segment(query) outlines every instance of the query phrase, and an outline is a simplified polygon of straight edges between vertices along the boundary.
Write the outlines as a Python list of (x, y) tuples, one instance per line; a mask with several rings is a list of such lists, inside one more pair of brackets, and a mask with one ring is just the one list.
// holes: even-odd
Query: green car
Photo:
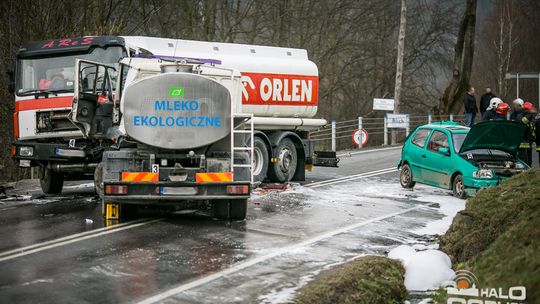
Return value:
[(472, 128), (468, 128), (453, 122), (440, 122), (418, 127), (406, 139), (398, 166), (401, 170), (400, 177), (400, 182), (403, 188), (413, 188), (416, 182), (452, 190), (456, 197), (465, 198), (469, 195), (474, 195), (478, 189), (497, 185), (503, 180), (530, 168), (516, 156), (520, 144), (526, 131), (526, 124), (510, 121), (485, 121), (477, 124)]

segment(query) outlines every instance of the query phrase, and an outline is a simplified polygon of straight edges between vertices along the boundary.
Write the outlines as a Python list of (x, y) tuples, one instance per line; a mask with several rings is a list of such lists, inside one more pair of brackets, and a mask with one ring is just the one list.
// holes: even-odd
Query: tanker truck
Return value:
[(164, 205), (178, 208), (210, 206), (214, 217), (219, 219), (244, 220), (252, 181), (251, 164), (253, 133), (252, 114), (240, 114), (235, 103), (241, 93), (241, 75), (239, 71), (210, 66), (194, 61), (163, 60), (136, 58), (126, 58), (121, 61), (119, 74), (114, 66), (77, 59), (74, 98), (69, 119), (80, 129), (84, 137), (96, 140), (106, 140), (114, 143), (104, 153), (95, 173), (95, 185), (102, 200), (103, 212), (107, 220), (117, 220), (137, 212), (137, 205)]
[[(238, 114), (253, 114), (254, 135), (252, 143), (253, 181), (283, 182), (305, 180), (305, 170), (310, 170), (314, 161), (313, 143), (309, 137), (309, 131), (325, 125), (327, 120), (314, 118), (318, 105), (318, 67), (308, 59), (307, 51), (300, 49), (225, 43), (207, 42), (135, 36), (87, 37), (36, 42), (25, 45), (19, 52), (15, 74), (15, 103), (14, 126), (16, 141), (12, 151), (20, 166), (38, 166), (42, 168), (41, 182), (43, 191), (47, 193), (59, 193), (64, 179), (79, 179), (93, 174), (104, 153), (112, 143), (109, 139), (89, 136), (77, 127), (77, 123), (68, 118), (72, 110), (74, 81), (74, 60), (78, 58), (111, 65), (119, 70), (118, 58), (130, 59), (185, 60), (217, 68), (237, 70), (241, 75), (240, 93), (232, 102), (236, 107)], [(116, 111), (113, 118), (112, 108), (104, 106), (98, 116), (111, 116), (94, 127), (103, 134), (112, 125), (109, 121), (119, 120), (123, 113)], [(112, 99), (119, 95), (126, 86), (111, 75), (111, 85), (118, 86), (117, 94)], [(334, 152), (329, 161), (319, 163), (336, 166)]]

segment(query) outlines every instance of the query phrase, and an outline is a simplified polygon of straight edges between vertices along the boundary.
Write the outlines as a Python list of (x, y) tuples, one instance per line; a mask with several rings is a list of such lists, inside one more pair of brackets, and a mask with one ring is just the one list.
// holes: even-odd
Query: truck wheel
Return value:
[(277, 161), (270, 166), (270, 170), (268, 172), (268, 176), (272, 181), (282, 183), (290, 181), (293, 177), (295, 173), (298, 159), (297, 154), (296, 148), (294, 144), (291, 139), (285, 137), (279, 144), (276, 150), (277, 156)]
[(464, 181), (463, 183), (463, 178), (461, 174), (459, 174), (454, 178), (452, 186), (453, 191), (453, 195), (458, 198), (462, 199), (466, 199), (467, 195), (466, 196)]
[(102, 163), (99, 163), (95, 170), (94, 175), (94, 184), (96, 193), (101, 197), (103, 196), (103, 167)]
[(269, 163), (269, 155), (267, 147), (264, 141), (259, 137), (255, 136), (254, 139), (253, 149), (254, 147), (253, 156), (253, 169), (254, 181), (258, 182), (262, 182), (266, 177), (268, 169)]
[(212, 217), (222, 220), (228, 220), (229, 218), (230, 201), (228, 200), (213, 200), (212, 202), (211, 200), (212, 210)]
[(61, 193), (63, 187), (64, 179), (63, 175), (48, 168), (43, 167), (41, 173), (40, 183), (42, 190), (45, 194), (56, 194)]
[(245, 220), (247, 212), (247, 199), (237, 199), (235, 200), (231, 200), (229, 204), (229, 215), (231, 220)]
[(400, 179), (400, 183), (403, 188), (410, 189), (414, 187), (415, 186), (415, 182), (413, 180), (412, 172), (410, 167), (407, 163), (401, 168)]

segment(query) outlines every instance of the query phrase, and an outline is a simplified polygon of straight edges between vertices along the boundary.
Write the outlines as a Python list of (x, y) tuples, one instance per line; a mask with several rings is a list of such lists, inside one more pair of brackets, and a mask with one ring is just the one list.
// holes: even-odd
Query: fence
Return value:
[[(465, 115), (455, 115), (451, 114), (446, 116), (428, 114), (426, 115), (407, 115), (408, 118), (403, 128), (391, 128), (391, 124), (387, 116), (378, 118), (369, 118), (359, 117), (355, 119), (340, 121), (334, 121), (319, 129), (311, 132), (311, 138), (315, 144), (315, 150), (326, 150), (331, 149), (332, 151), (362, 148), (368, 146), (374, 146), (387, 145), (391, 143), (390, 138), (393, 131), (396, 138), (395, 144), (403, 143), (408, 133), (418, 126), (428, 124), (434, 121), (438, 121), (447, 120), (464, 123), (465, 119)], [(365, 145), (361, 143), (357, 145), (353, 143), (353, 133), (357, 130), (365, 130), (369, 136)]]

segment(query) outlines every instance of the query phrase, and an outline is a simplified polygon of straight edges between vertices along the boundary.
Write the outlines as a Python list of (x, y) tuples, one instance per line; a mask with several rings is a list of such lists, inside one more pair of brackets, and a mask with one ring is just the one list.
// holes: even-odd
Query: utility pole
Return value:
[[(400, 111), (400, 104), (402, 84), (403, 65), (404, 53), (405, 34), (406, 22), (406, 15), (407, 11), (406, 0), (401, 0), (401, 6), (400, 23), (398, 39), (398, 47), (396, 71), (395, 87), (394, 98), (394, 114), (398, 114)], [(396, 130), (392, 130), (392, 144), (396, 144), (397, 140), (397, 135), (395, 131)]]

